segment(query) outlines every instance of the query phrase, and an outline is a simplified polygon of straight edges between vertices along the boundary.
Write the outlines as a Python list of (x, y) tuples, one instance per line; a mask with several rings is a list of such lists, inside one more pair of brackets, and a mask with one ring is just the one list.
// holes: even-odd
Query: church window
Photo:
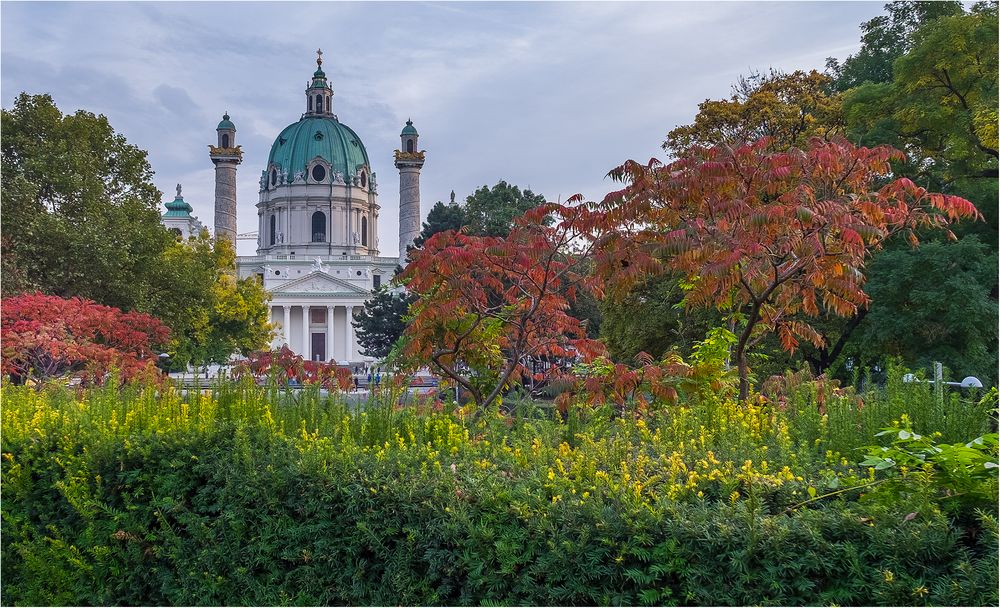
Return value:
[(363, 170), (360, 174), (360, 182), (362, 187), (367, 187), (367, 178), (366, 174)]
[(316, 96), (316, 101), (317, 111), (322, 112), (323, 110), (323, 100), (322, 95), (318, 94)]
[(272, 169), (271, 171), (270, 180), (271, 185), (273, 186), (276, 184), (277, 180), (277, 173), (276, 169)]
[(270, 219), (270, 229), (269, 244), (272, 246), (276, 244), (276, 233), (277, 235), (276, 226), (276, 216), (271, 214)]
[(406, 147), (407, 147), (407, 153), (413, 153), (414, 151), (414, 144), (412, 139), (408, 139)]
[(223, 134), (222, 137), (222, 147), (225, 148), (229, 148), (229, 135), (227, 134)]
[(367, 247), (368, 243), (368, 224), (366, 216), (362, 216), (361, 221), (361, 235), (362, 245)]
[(326, 96), (326, 110), (328, 113), (331, 112), (331, 100), (330, 96)]
[(317, 211), (312, 216), (312, 242), (326, 242), (326, 218), (324, 213)]
[(318, 164), (313, 167), (312, 172), (312, 176), (314, 180), (319, 182), (324, 180), (326, 176), (326, 172), (325, 168), (321, 165)]
[(174, 227), (169, 230), (174, 234), (176, 238), (180, 239), (182, 236), (182, 231), (178, 228)]
[(374, 275), (373, 276), (373, 290), (378, 290), (381, 286), (381, 276), (377, 274), (376, 274)]
[(315, 306), (310, 308), (310, 323), (316, 325), (322, 324), (326, 323), (326, 317), (327, 309), (323, 307), (317, 307)]
[(311, 96), (309, 96), (308, 99), (308, 110), (310, 113), (313, 109), (313, 101)]

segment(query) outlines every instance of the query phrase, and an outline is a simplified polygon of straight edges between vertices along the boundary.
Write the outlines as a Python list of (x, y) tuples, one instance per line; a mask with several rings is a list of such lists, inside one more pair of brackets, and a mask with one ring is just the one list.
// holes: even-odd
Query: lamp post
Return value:
[[(925, 381), (934, 385), (935, 395), (939, 403), (943, 403), (944, 399), (944, 387), (945, 385), (963, 388), (983, 388), (983, 384), (978, 378), (971, 376), (967, 376), (960, 382), (945, 382), (943, 379), (943, 367), (941, 362), (934, 362), (934, 380)], [(911, 372), (903, 376), (902, 381), (906, 383), (918, 382), (917, 378)]]

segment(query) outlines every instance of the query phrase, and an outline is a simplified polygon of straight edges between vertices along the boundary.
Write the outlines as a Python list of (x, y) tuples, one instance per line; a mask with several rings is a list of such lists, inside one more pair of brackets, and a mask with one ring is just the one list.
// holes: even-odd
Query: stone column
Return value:
[(307, 305), (302, 305), (303, 323), (303, 335), (304, 345), (300, 354), (307, 360), (311, 360), (311, 350), (309, 324), (309, 311), (310, 307)]
[(283, 313), (283, 323), (282, 328), (284, 344), (290, 347), (291, 346), (290, 339), (291, 311), (291, 307), (287, 305), (282, 305)]
[(352, 362), (353, 330), (351, 323), (353, 316), (353, 306), (345, 306), (345, 361)]
[(327, 311), (326, 342), (326, 356), (328, 361), (334, 359), (334, 331), (333, 327), (334, 315), (334, 306), (328, 306), (326, 307)]
[(420, 233), (421, 228), (420, 217), (420, 199), (419, 182), (420, 172), (424, 163), (424, 152), (404, 152), (397, 150), (395, 154), (395, 165), (399, 171), (400, 177), (399, 222), (399, 265), (405, 265), (406, 250)]

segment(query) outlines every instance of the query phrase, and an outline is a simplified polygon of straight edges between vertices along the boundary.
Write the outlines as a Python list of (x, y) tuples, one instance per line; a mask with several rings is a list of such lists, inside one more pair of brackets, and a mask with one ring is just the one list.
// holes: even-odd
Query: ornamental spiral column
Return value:
[(227, 112), (217, 127), (218, 146), (210, 146), (210, 158), (216, 167), (215, 194), (215, 238), (227, 238), (235, 247), (236, 233), (236, 175), (237, 167), (242, 161), (242, 150), (235, 142), (236, 129)]
[(420, 172), (424, 163), (424, 151), (417, 151), (418, 133), (409, 119), (401, 133), (401, 149), (394, 152), (395, 164), (400, 174), (399, 229), (399, 265), (405, 265), (407, 248), (412, 245), (420, 232), (420, 199), (419, 182)]

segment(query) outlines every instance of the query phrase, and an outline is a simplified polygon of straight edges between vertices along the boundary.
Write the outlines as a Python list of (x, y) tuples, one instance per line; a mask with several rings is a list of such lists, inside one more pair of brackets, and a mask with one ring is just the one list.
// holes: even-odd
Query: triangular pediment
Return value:
[(285, 283), (271, 290), (272, 294), (293, 293), (353, 293), (367, 295), (367, 291), (344, 280), (334, 277), (323, 271), (314, 271), (305, 276)]

